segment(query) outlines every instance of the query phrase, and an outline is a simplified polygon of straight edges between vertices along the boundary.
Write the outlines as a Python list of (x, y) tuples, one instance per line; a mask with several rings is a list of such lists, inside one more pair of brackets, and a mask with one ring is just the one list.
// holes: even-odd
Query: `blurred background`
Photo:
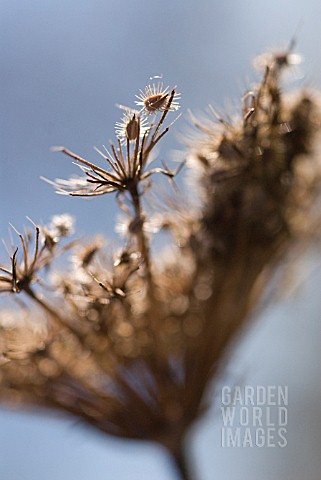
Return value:
[[(111, 196), (88, 200), (59, 196), (38, 177), (65, 178), (78, 171), (66, 156), (49, 151), (52, 145), (63, 145), (93, 162), (100, 161), (92, 147), (107, 144), (114, 136), (114, 123), (122, 116), (115, 103), (133, 106), (136, 93), (148, 83), (151, 76), (163, 75), (164, 84), (177, 85), (182, 95), (182, 117), (161, 145), (160, 158), (171, 158), (171, 151), (180, 147), (175, 133), (182, 132), (188, 123), (188, 109), (198, 113), (211, 104), (230, 113), (240, 97), (258, 77), (252, 66), (253, 58), (271, 48), (287, 48), (294, 35), (297, 41), (296, 49), (305, 59), (299, 70), (289, 80), (289, 88), (306, 86), (316, 88), (321, 86), (321, 35), (320, 31), (321, 3), (317, 0), (270, 0), (266, 2), (254, 0), (165, 0), (161, 2), (142, 0), (32, 0), (0, 0), (1, 88), (0, 222), (1, 238), (8, 238), (8, 222), (22, 229), (28, 215), (36, 222), (48, 222), (52, 214), (68, 212), (76, 216), (78, 235), (91, 235), (101, 232), (112, 238), (117, 207)], [(202, 480), (278, 479), (319, 480), (321, 467), (321, 404), (320, 304), (318, 286), (321, 279), (321, 269), (315, 269), (311, 260), (305, 267), (308, 279), (295, 290), (295, 294), (270, 308), (255, 325), (246, 332), (229, 365), (226, 383), (255, 385), (288, 385), (289, 392), (288, 444), (286, 448), (222, 448), (220, 433), (222, 422), (218, 401), (195, 429), (191, 442), (191, 456)], [(3, 409), (0, 413), (0, 478), (4, 480), (105, 480), (109, 479), (160, 480), (175, 478), (165, 454), (153, 446), (137, 443), (126, 443), (101, 436), (72, 419), (28, 413), (11, 413)], [(5, 258), (5, 249), (0, 246), (0, 259)]]

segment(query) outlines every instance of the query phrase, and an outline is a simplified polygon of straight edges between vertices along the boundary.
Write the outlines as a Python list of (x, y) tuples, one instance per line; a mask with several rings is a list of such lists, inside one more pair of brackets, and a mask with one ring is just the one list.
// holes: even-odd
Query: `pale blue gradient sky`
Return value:
[[(222, 108), (231, 100), (236, 101), (255, 77), (251, 65), (252, 58), (268, 47), (287, 45), (298, 27), (298, 50), (306, 57), (302, 69), (306, 74), (300, 85), (321, 86), (320, 20), (321, 6), (319, 0), (271, 0), (267, 2), (255, 0), (165, 0), (161, 2), (142, 0), (105, 1), (101, 0), (1, 0), (0, 5), (1, 87), (0, 226), (1, 237), (6, 237), (9, 220), (20, 228), (29, 214), (35, 221), (47, 221), (52, 214), (68, 211), (77, 216), (78, 233), (112, 232), (116, 209), (113, 199), (104, 197), (91, 201), (56, 196), (48, 185), (39, 180), (39, 176), (64, 177), (76, 171), (67, 158), (49, 151), (51, 145), (64, 145), (94, 161), (97, 157), (91, 146), (107, 143), (114, 135), (114, 122), (120, 118), (115, 102), (132, 105), (135, 93), (148, 82), (150, 76), (163, 73), (165, 83), (176, 84), (182, 93), (182, 112), (205, 109), (209, 103)], [(318, 295), (311, 285), (294, 300), (273, 311), (247, 335), (231, 367), (237, 366), (243, 381), (254, 384), (289, 383), (292, 414), (290, 418), (291, 441), (286, 449), (256, 450), (221, 449), (220, 444), (221, 416), (213, 411), (198, 428), (193, 443), (193, 451), (204, 480), (280, 479), (319, 480), (320, 462), (320, 381), (315, 372), (320, 372), (320, 356), (317, 352), (321, 337), (315, 299)], [(4, 412), (0, 413), (0, 478), (4, 480), (104, 480), (162, 480), (174, 478), (165, 457), (154, 448), (106, 439), (72, 421)], [(170, 149), (179, 147), (173, 132), (168, 141), (163, 141), (162, 157), (166, 158)], [(183, 120), (173, 128), (180, 132)]]

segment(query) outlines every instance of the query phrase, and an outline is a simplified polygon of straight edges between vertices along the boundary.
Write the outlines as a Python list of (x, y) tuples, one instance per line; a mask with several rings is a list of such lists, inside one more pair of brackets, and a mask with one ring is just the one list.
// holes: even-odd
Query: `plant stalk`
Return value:
[(186, 457), (185, 449), (184, 448), (182, 444), (180, 444), (179, 447), (174, 450), (171, 450), (170, 452), (172, 459), (180, 480), (193, 480), (192, 475), (190, 471)]
[(140, 196), (136, 186), (131, 193), (132, 200), (135, 212), (136, 217), (142, 222), (137, 234), (138, 248), (143, 258), (145, 264), (147, 275), (150, 279), (150, 256), (148, 240), (144, 232), (143, 227), (144, 220), (141, 205)]

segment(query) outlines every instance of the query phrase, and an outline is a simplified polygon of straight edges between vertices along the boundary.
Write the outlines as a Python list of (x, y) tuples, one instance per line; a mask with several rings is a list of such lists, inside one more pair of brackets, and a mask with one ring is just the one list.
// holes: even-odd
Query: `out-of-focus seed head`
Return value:
[(259, 70), (273, 69), (275, 72), (280, 72), (291, 67), (296, 68), (302, 61), (302, 56), (297, 53), (293, 53), (293, 49), (295, 45), (295, 38), (293, 38), (287, 48), (282, 49), (278, 49), (267, 52), (258, 56), (254, 60), (254, 66)]
[(72, 235), (74, 232), (74, 224), (75, 222), (74, 217), (66, 213), (65, 214), (55, 215), (51, 218), (51, 222), (48, 226), (48, 231), (52, 237), (57, 238), (66, 237)]

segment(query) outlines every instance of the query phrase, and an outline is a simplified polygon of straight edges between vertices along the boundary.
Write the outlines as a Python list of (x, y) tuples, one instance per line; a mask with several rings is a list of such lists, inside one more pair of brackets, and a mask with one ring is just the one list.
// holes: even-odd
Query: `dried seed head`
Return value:
[(163, 88), (163, 83), (158, 83), (156, 86), (155, 84), (146, 86), (144, 91), (140, 90), (140, 94), (135, 97), (139, 99), (136, 102), (137, 105), (142, 106), (142, 111), (148, 115), (159, 112), (159, 111), (163, 111), (167, 108), (173, 111), (177, 110), (179, 107), (178, 101), (180, 97), (180, 94), (175, 93), (172, 101), (169, 107), (167, 104), (170, 98), (169, 86)]
[(57, 215), (52, 216), (51, 221), (48, 225), (42, 228), (41, 232), (42, 240), (47, 249), (52, 252), (58, 242), (63, 238), (72, 235), (74, 231), (75, 218), (65, 212), (65, 214)]
[(273, 52), (261, 55), (257, 57), (254, 61), (254, 65), (257, 70), (263, 70), (267, 68), (267, 67), (272, 68), (276, 70), (280, 70), (284, 68), (291, 67), (295, 67), (299, 65), (302, 61), (302, 57), (298, 54), (291, 53), (284, 51), (278, 52)]
[(287, 49), (276, 50), (265, 53), (258, 56), (254, 59), (254, 65), (256, 69), (261, 70), (265, 70), (267, 67), (274, 70), (279, 71), (289, 67), (295, 67), (301, 63), (302, 59), (301, 55), (292, 52), (294, 45), (294, 41), (291, 42)]
[(59, 238), (68, 236), (74, 233), (74, 225), (75, 221), (73, 217), (66, 213), (59, 215), (54, 215), (51, 219), (48, 229), (49, 234), (54, 238)]
[(146, 109), (149, 113), (153, 113), (154, 111), (158, 111), (162, 109), (164, 107), (168, 97), (168, 94), (164, 95), (160, 94), (156, 94), (150, 96), (144, 100), (144, 105)]
[(135, 113), (126, 125), (126, 137), (131, 141), (135, 141), (139, 134), (139, 122), (140, 124), (139, 117), (137, 119)]
[(129, 108), (125, 108), (125, 112), (120, 122), (116, 122), (115, 127), (115, 131), (117, 136), (121, 142), (130, 141), (130, 142), (135, 141), (140, 135), (141, 137), (145, 134), (148, 127), (146, 118), (141, 118), (138, 111)]

